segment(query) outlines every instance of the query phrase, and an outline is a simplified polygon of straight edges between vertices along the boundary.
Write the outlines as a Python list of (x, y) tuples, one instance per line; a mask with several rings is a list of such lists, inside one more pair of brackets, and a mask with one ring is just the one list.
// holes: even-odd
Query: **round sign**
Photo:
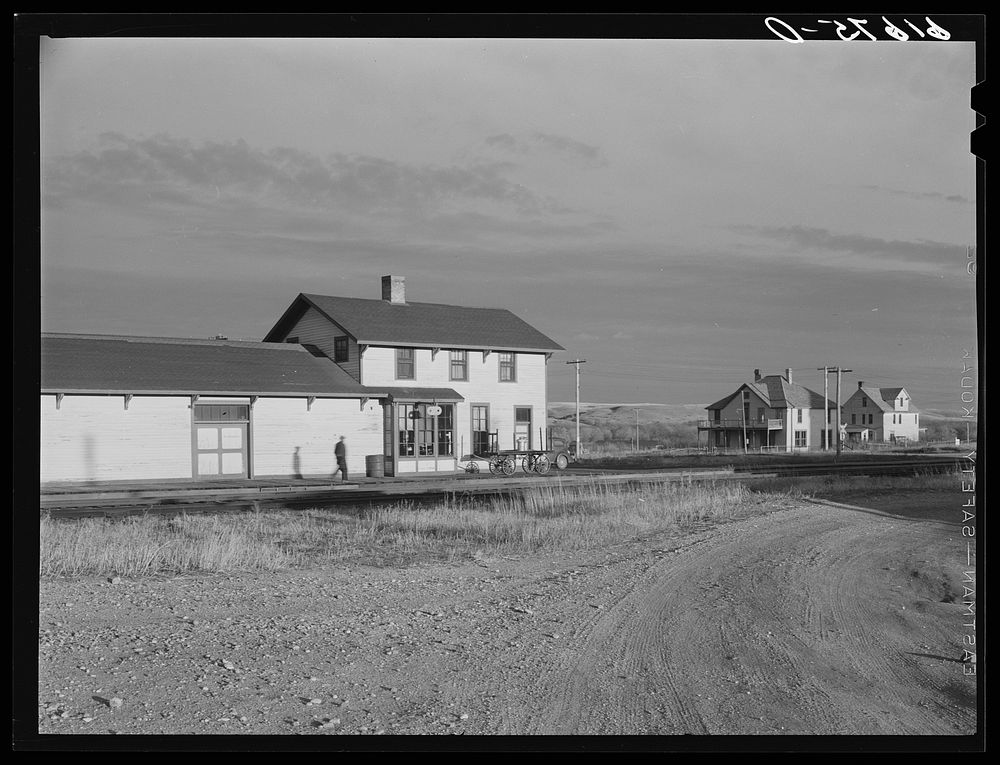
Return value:
[(435, 405), (427, 407), (427, 416), (440, 416), (442, 413), (442, 406)]

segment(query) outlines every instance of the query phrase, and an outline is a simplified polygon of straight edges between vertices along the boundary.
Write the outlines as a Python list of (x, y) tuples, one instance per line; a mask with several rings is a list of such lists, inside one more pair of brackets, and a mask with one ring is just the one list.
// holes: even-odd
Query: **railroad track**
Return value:
[(409, 501), (419, 504), (436, 502), (446, 499), (470, 499), (483, 496), (514, 495), (527, 490), (557, 484), (563, 487), (586, 486), (598, 481), (603, 484), (634, 485), (658, 482), (746, 481), (790, 477), (813, 477), (839, 475), (897, 476), (931, 472), (950, 472), (962, 465), (960, 457), (932, 457), (910, 460), (863, 461), (775, 466), (765, 469), (755, 466), (728, 470), (698, 470), (681, 468), (643, 471), (572, 469), (544, 477), (459, 479), (446, 484), (408, 483), (389, 483), (348, 488), (287, 491), (261, 491), (222, 496), (209, 494), (183, 497), (160, 496), (147, 498), (125, 497), (95, 499), (43, 497), (40, 511), (52, 518), (68, 519), (94, 517), (120, 518), (148, 514), (168, 516), (189, 513), (232, 513), (285, 509), (334, 508), (358, 508)]

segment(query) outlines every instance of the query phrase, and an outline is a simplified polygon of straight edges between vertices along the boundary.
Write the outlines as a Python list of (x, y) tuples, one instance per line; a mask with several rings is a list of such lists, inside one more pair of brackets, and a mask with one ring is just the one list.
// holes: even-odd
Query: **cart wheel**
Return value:
[(565, 470), (568, 466), (569, 460), (565, 453), (561, 453), (557, 455), (555, 461), (556, 467), (561, 470)]
[(480, 468), (478, 463), (473, 461), (474, 462), (470, 462), (466, 468), (466, 472), (471, 473), (480, 473)]
[(503, 459), (499, 455), (495, 455), (490, 458), (489, 463), (489, 467), (491, 474), (498, 475), (501, 471)]
[(534, 458), (532, 455), (528, 455), (523, 458), (522, 463), (522, 469), (525, 473), (529, 473), (533, 471), (534, 467)]
[(534, 461), (534, 471), (543, 475), (549, 472), (551, 468), (551, 463), (546, 455), (542, 454), (537, 456)]
[(516, 462), (514, 458), (507, 456), (502, 461), (500, 467), (504, 475), (509, 476), (515, 472), (516, 466)]

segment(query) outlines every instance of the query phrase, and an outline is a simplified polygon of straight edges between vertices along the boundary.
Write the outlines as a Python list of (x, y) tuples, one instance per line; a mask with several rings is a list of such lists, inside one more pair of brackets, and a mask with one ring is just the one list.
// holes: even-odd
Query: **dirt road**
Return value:
[(727, 524), (650, 537), (602, 551), (397, 569), (327, 568), (271, 575), (186, 577), (111, 583), (102, 579), (42, 583), (40, 600), (39, 733), (150, 734), (970, 734), (975, 732), (975, 683), (960, 663), (963, 614), (961, 576), (966, 557), (953, 494), (914, 496), (908, 507), (926, 506), (927, 512), (892, 515), (798, 501)]

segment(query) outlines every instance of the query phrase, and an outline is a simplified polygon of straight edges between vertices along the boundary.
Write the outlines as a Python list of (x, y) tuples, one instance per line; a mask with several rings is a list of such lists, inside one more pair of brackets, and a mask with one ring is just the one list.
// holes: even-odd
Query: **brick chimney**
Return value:
[(760, 382), (761, 378), (761, 376), (760, 369), (755, 369), (754, 372), (754, 378), (755, 382)]
[(395, 304), (405, 304), (405, 277), (387, 275), (381, 277), (382, 300)]
[(786, 368), (786, 373), (785, 377), (787, 381), (787, 382), (792, 383), (793, 381), (792, 369), (790, 368)]
[(859, 380), (858, 383), (858, 389), (860, 390), (862, 389), (864, 384), (863, 381)]

